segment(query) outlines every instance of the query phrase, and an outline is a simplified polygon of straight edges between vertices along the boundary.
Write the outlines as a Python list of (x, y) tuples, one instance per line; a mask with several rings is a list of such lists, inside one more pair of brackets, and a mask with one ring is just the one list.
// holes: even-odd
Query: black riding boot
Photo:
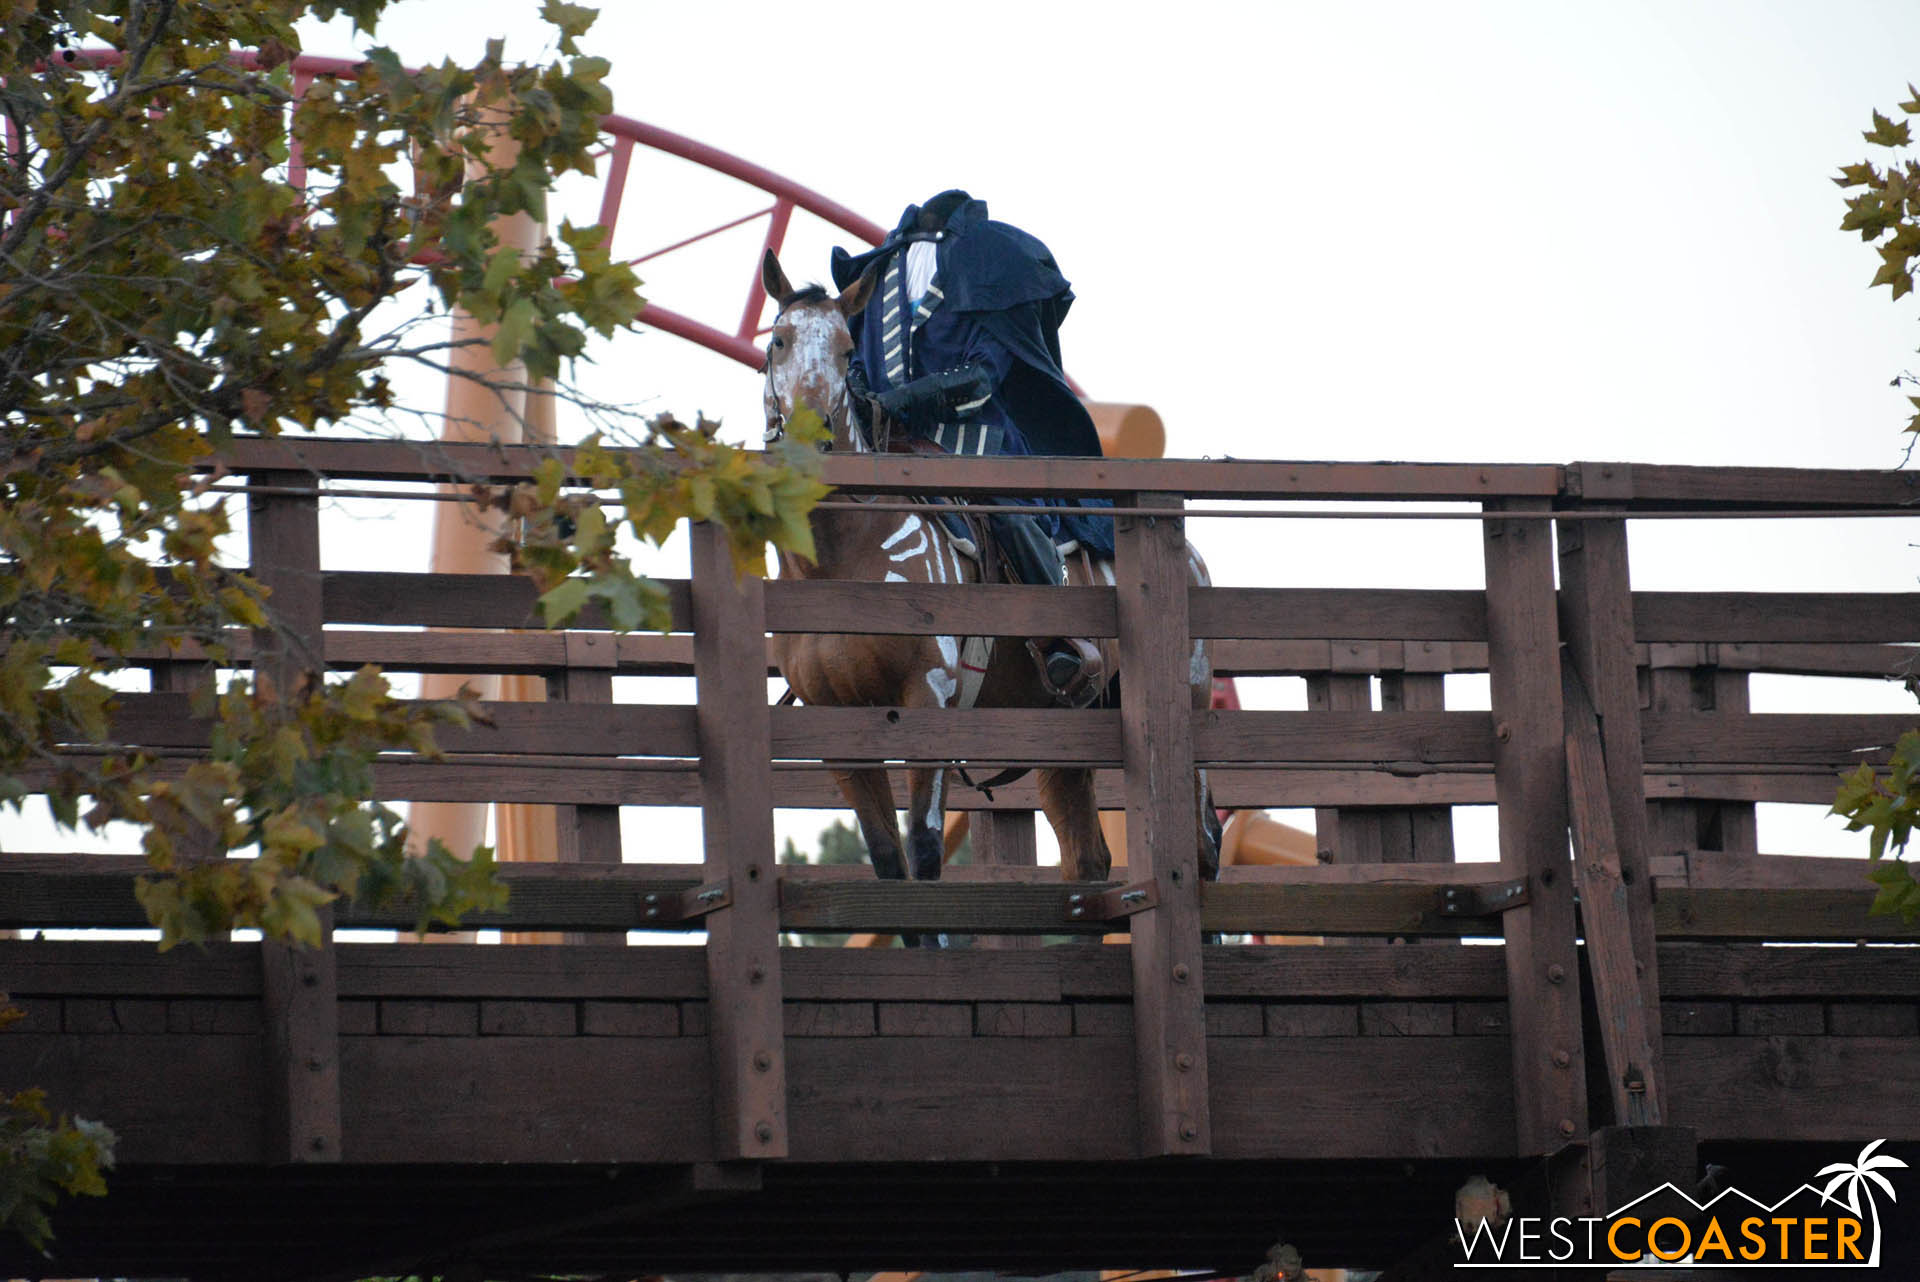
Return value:
[[(1087, 639), (1059, 638), (1042, 643), (1030, 640), (1028, 644), (1049, 694), (1067, 706), (1083, 707), (1094, 702), (1104, 684), (1104, 668), (1097, 646)], [(995, 536), (1014, 575), (1024, 584), (1060, 586), (1066, 582), (1065, 563), (1058, 549), (1034, 516), (1000, 513), (991, 517)]]

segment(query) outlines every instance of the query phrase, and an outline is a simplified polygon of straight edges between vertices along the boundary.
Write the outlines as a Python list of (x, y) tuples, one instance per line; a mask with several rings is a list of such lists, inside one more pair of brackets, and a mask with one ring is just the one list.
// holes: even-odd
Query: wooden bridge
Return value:
[[(310, 440), (236, 444), (226, 462), (248, 481), (252, 568), (330, 667), (542, 674), (549, 701), (493, 705), (493, 727), (442, 736), (447, 760), (383, 760), (377, 782), (385, 799), (555, 804), (564, 862), (507, 866), (512, 904), (475, 925), (560, 933), (551, 944), (337, 944), (316, 952), (237, 942), (158, 955), (149, 943), (0, 941), (0, 982), (27, 1016), (0, 1036), (0, 1084), (47, 1086), (57, 1108), (108, 1121), (122, 1136), (112, 1195), (63, 1208), (53, 1263), (0, 1243), (6, 1275), (342, 1278), (438, 1271), (478, 1277), (760, 1269), (1182, 1267), (1248, 1271), (1280, 1240), (1318, 1264), (1444, 1277), (1455, 1188), (1483, 1173), (1527, 1206), (1603, 1210), (1667, 1177), (1690, 1187), (1707, 1160), (1756, 1193), (1877, 1138), (1920, 1141), (1920, 949), (1862, 946), (1898, 938), (1855, 862), (1756, 853), (1755, 802), (1830, 802), (1836, 773), (1885, 750), (1917, 717), (1749, 713), (1750, 672), (1886, 677), (1912, 662), (1920, 595), (1631, 592), (1625, 527), (1634, 518), (1893, 514), (1920, 498), (1915, 474), (1679, 468), (831, 457), (828, 480), (882, 495), (1104, 494), (1120, 505), (1118, 587), (1084, 589), (732, 582), (717, 534), (696, 528), (692, 579), (671, 585), (677, 636), (538, 631), (524, 580), (326, 570), (317, 496), (333, 487), (527, 477), (533, 450)], [(773, 808), (839, 806), (823, 762), (1088, 762), (1125, 821), (1132, 866), (1113, 884), (1064, 885), (1033, 869), (1031, 787), (966, 799), (987, 864), (914, 886), (774, 862)], [(1128, 686), (1120, 711), (931, 711), (768, 707), (767, 631), (1117, 636)], [(1483, 530), (1485, 591), (1185, 588), (1182, 513), (1214, 500), (1448, 503)], [(7, 854), (0, 862), (0, 927), (140, 926), (128, 857)], [(1219, 805), (1316, 807), (1322, 866), (1236, 869), (1203, 886), (1191, 842), (1192, 765), (1208, 767)], [(1214, 638), (1221, 673), (1306, 676), (1312, 710), (1190, 712), (1185, 686), (1192, 638)], [(903, 950), (782, 947), (781, 931), (941, 931), (996, 937), (1126, 932), (1130, 946)], [(117, 736), (179, 757), (205, 746), (173, 656), (154, 657), (152, 691), (120, 700)], [(705, 865), (620, 843), (618, 806), (702, 806)], [(1499, 861), (1455, 862), (1448, 806), (1494, 804)], [(697, 706), (615, 703), (613, 677), (692, 673)], [(1491, 712), (1445, 708), (1446, 674), (1489, 672)], [(705, 928), (691, 947), (602, 947), (646, 927)], [(1329, 936), (1324, 946), (1209, 945), (1209, 933)], [(343, 904), (339, 927), (406, 923)]]

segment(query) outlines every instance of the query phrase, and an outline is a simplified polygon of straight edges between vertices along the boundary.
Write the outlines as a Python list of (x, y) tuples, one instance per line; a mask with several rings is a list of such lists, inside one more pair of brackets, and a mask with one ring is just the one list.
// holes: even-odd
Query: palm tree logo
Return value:
[(1826, 1200), (1835, 1202), (1834, 1191), (1845, 1183), (1845, 1203), (1853, 1215), (1860, 1217), (1863, 1190), (1873, 1226), (1873, 1245), (1868, 1267), (1877, 1267), (1880, 1262), (1880, 1227), (1873, 1186), (1884, 1192), (1890, 1202), (1897, 1201), (1893, 1186), (1881, 1171), (1891, 1169), (1907, 1169), (1908, 1163), (1887, 1155), (1876, 1155), (1875, 1150), (1886, 1142), (1883, 1138), (1866, 1145), (1854, 1163), (1835, 1163), (1821, 1169), (1815, 1177), (1832, 1176), (1820, 1195)]

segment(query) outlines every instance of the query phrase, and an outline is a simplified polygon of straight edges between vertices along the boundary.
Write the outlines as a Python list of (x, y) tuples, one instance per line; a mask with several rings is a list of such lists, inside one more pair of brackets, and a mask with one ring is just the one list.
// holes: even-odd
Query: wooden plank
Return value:
[(1547, 1155), (1587, 1131), (1572, 877), (1568, 862), (1562, 703), (1551, 528), (1535, 522), (1491, 520), (1484, 532), (1501, 863), (1529, 881), (1530, 903), (1504, 914), (1505, 946), (1513, 1024), (1512, 1049), (1518, 1153)]
[[(1338, 863), (1377, 863), (1383, 860), (1381, 816), (1376, 813), (1322, 806), (1315, 809), (1316, 850), (1320, 859)], [(1308, 705), (1312, 712), (1366, 713), (1372, 711), (1371, 678), (1357, 673), (1310, 676), (1307, 681)]]
[[(374, 796), (378, 799), (526, 803), (556, 802), (586, 805), (697, 806), (700, 801), (696, 762), (655, 759), (649, 761), (571, 760), (525, 754), (461, 754), (452, 760), (383, 759), (374, 766)], [(1382, 770), (1306, 764), (1273, 769), (1230, 764), (1209, 768), (1209, 782), (1217, 805), (1230, 809), (1261, 807), (1492, 805), (1495, 798), (1491, 763), (1425, 763), (1395, 759)], [(1648, 794), (1793, 801), (1829, 801), (1833, 791), (1831, 773), (1816, 771), (1798, 775), (1658, 774), (1648, 776)], [(844, 810), (845, 798), (824, 768), (777, 769), (774, 778), (776, 807)], [(959, 796), (975, 812), (1028, 813), (1040, 803), (1035, 782), (1029, 777), (995, 790), (991, 799), (975, 792)], [(1124, 784), (1118, 770), (1097, 770), (1096, 794), (1107, 798), (1120, 797)], [(157, 763), (156, 778), (179, 777), (189, 763), (178, 758)], [(30, 791), (45, 787), (52, 772), (32, 770), (19, 772)]]
[[(1036, 813), (1030, 810), (976, 810), (968, 815), (968, 831), (973, 860), (976, 865), (991, 868), (1030, 869), (1037, 866)], [(979, 937), (975, 945), (991, 949), (1028, 949), (1040, 947), (1040, 939), (1032, 936), (990, 934)]]
[[(706, 1043), (697, 1037), (533, 1037), (350, 1038), (343, 1046), (347, 1161), (359, 1163), (671, 1162), (709, 1160), (713, 1155)], [(541, 1082), (565, 1082), (565, 1090), (529, 1089)]]
[(1675, 774), (1653, 770), (1643, 778), (1648, 801), (1710, 800), (1747, 803), (1772, 802), (1831, 805), (1838, 787), (1834, 770), (1806, 767), (1796, 770), (1788, 768), (1752, 773), (1726, 773), (1710, 771), (1693, 771)]
[[(341, 1155), (341, 1136), (337, 986), (329, 913), (322, 909), (322, 941), (316, 948), (270, 939), (259, 944), (265, 1057), (263, 1149), (268, 1162), (338, 1162)], [(324, 667), (320, 536), (317, 498), (256, 494), (248, 496), (248, 548), (252, 575), (270, 591), (266, 609), (271, 627), (254, 632), (255, 679), (260, 689), (286, 704), (310, 681), (317, 681)], [(296, 473), (253, 473), (251, 482), (268, 487), (297, 487), (305, 478)]]
[[(1407, 498), (1472, 501), (1505, 495), (1555, 496), (1562, 490), (1562, 469), (1555, 465), (1358, 463), (1239, 460), (1127, 460), (1022, 456), (1017, 459), (837, 454), (822, 460), (822, 477), (830, 485), (906, 495), (931, 493), (988, 496), (1010, 492), (1041, 494), (1105, 493), (1116, 495), (1145, 490), (1182, 490), (1195, 497), (1246, 498), (1270, 494), (1313, 499)], [(541, 462), (552, 456), (571, 467), (571, 448), (444, 442), (431, 443), (304, 436), (230, 441), (202, 466), (225, 465), (231, 472), (279, 468), (335, 480), (507, 482), (530, 479)], [(1882, 474), (1861, 472), (1839, 475), (1871, 478)]]
[[(566, 634), (543, 631), (434, 632), (334, 627), (327, 631), (325, 651), (329, 668), (351, 670), (371, 662), (393, 671), (549, 673), (564, 667)], [(1898, 679), (1913, 670), (1920, 647), (1896, 644), (1793, 644), (1720, 642), (1635, 644), (1639, 666), (1688, 667), (1711, 663), (1727, 670)], [(1326, 640), (1223, 638), (1214, 644), (1214, 668), (1219, 675), (1304, 675), (1332, 670)], [(1436, 673), (1483, 673), (1487, 666), (1485, 642), (1427, 641), (1383, 642), (1381, 669)], [(615, 641), (619, 675), (692, 675), (691, 636), (640, 634), (611, 637)], [(150, 667), (199, 662), (202, 651), (190, 642), (179, 648), (134, 649), (127, 656)], [(252, 652), (250, 635), (237, 630), (224, 640), (233, 666), (249, 666)], [(1265, 592), (1322, 592), (1318, 590), (1261, 589)], [(1270, 626), (1292, 628), (1292, 622), (1277, 622)]]
[[(538, 593), (531, 580), (521, 575), (485, 574), (434, 574), (379, 571), (330, 571), (323, 576), (325, 617), (332, 622), (385, 626), (473, 627), (534, 629), (542, 627), (536, 605)], [(690, 625), (690, 589), (685, 580), (661, 580), (675, 629), (685, 631)], [(599, 606), (589, 605), (576, 617), (576, 628), (604, 630), (613, 626)]]
[(331, 942), (314, 949), (268, 940), (259, 945), (265, 1030), (266, 1066), (263, 1146), (266, 1159), (273, 1163), (339, 1162), (342, 1154), (340, 1054), (336, 973)]
[[(1326, 642), (1313, 640), (1254, 640), (1216, 639), (1213, 652), (1215, 673), (1222, 676), (1305, 675), (1331, 670), (1331, 656)], [(1383, 655), (1383, 668), (1440, 674), (1450, 672), (1475, 673), (1487, 671), (1485, 642), (1407, 641), (1399, 645), (1398, 653)]]
[[(1215, 1081), (1216, 1156), (1227, 1159), (1273, 1154), (1315, 1159), (1380, 1157), (1392, 1152), (1486, 1158), (1514, 1156), (1513, 1067), (1501, 1038), (1379, 1037), (1220, 1038), (1207, 1047)], [(1354, 958), (1377, 950), (1338, 950)], [(1438, 950), (1406, 950), (1424, 956)]]
[(172, 1165), (227, 1164), (260, 1170), (265, 1109), (261, 1040), (252, 1037), (119, 1033), (34, 1033), (13, 1029), (0, 1036), (0, 1077), (9, 1082), (36, 1083), (49, 1090), (48, 1106), (63, 1114), (117, 1120), (115, 1158), (121, 1168), (145, 1162)]
[(732, 903), (707, 917), (713, 1154), (721, 1159), (786, 1157), (789, 1143), (771, 765), (772, 750), (764, 669), (765, 637), (763, 581), (755, 575), (736, 580), (724, 529), (709, 523), (693, 526), (694, 615), (706, 881), (729, 883)]
[(1103, 587), (1062, 587), (970, 584), (872, 583), (831, 580), (773, 580), (766, 585), (769, 630), (778, 633), (855, 633), (893, 635), (970, 635), (1111, 637), (1117, 632), (1111, 589)]
[[(1382, 819), (1383, 858), (1393, 862), (1427, 862), (1450, 863), (1455, 859), (1454, 837), (1451, 810), (1443, 806), (1424, 806), (1387, 814)], [(1380, 673), (1382, 712), (1445, 711), (1444, 676), (1438, 673), (1389, 671)]]
[[(1130, 879), (1154, 881), (1159, 903), (1130, 919), (1134, 998), (1135, 1056), (1142, 1155), (1204, 1155), (1212, 1150), (1201, 956), (1201, 921), (1193, 715), (1189, 676), (1194, 643), (1188, 624), (1188, 552), (1182, 519), (1133, 517), (1117, 519), (1116, 593), (1121, 664), (1128, 690), (1122, 711)], [(1180, 507), (1185, 500), (1172, 493), (1142, 492), (1133, 500), (1141, 507)]]
[[(1498, 918), (1454, 916), (1443, 910), (1448, 889), (1493, 886), (1505, 880), (1499, 865), (1393, 865), (1227, 869), (1224, 881), (1202, 887), (1200, 912), (1205, 928), (1212, 931), (1454, 936), (1495, 933)], [(1027, 882), (1014, 869), (958, 868), (940, 883), (882, 883), (860, 869), (791, 869), (779, 876), (779, 923), (786, 930), (1039, 934), (1100, 933), (1113, 928), (1101, 922), (1075, 922), (1068, 913), (1068, 896), (1118, 883), (1058, 883), (1050, 870), (1029, 870)], [(577, 930), (620, 935), (631, 929), (686, 927), (647, 917), (646, 896), (672, 899), (701, 882), (700, 865), (583, 865), (524, 863), (503, 865), (498, 872), (512, 892), (506, 909), (470, 915), (466, 927), (532, 931)], [(146, 868), (142, 859), (110, 856), (16, 856), (28, 868), (0, 877), (0, 925), (19, 928), (141, 926), (145, 918), (132, 893), (132, 880)], [(407, 903), (375, 907), (345, 902), (335, 908), (339, 926), (411, 930), (415, 913)], [(1857, 888), (1847, 902), (1859, 908)]]
[(1486, 640), (1485, 600), (1479, 592), (1452, 590), (1214, 588), (1191, 588), (1190, 606), (1195, 636), (1270, 640), (1345, 638), (1360, 640), (1482, 642)]
[(1110, 710), (885, 708), (796, 706), (772, 709), (772, 750), (778, 757), (837, 760), (964, 760), (977, 763), (1117, 764), (1121, 753), (1120, 714)]
[(1451, 763), (1483, 764), (1495, 760), (1494, 717), (1484, 712), (1410, 712), (1389, 716), (1368, 712), (1303, 712), (1212, 710), (1194, 713), (1193, 738), (1197, 757), (1203, 764), (1267, 762), (1374, 762), (1390, 766)]
[(1872, 916), (1868, 911), (1877, 888), (1866, 884), (1858, 889), (1834, 890), (1774, 889), (1661, 889), (1654, 908), (1655, 928), (1662, 939), (1698, 939), (1788, 941), (1844, 941), (1867, 940), (1920, 942), (1920, 928), (1901, 921), (1898, 916)]
[(1597, 1003), (1614, 1124), (1644, 1129), (1663, 1125), (1663, 1072), (1658, 1021), (1659, 989), (1636, 665), (1634, 618), (1625, 521), (1567, 521), (1556, 527), (1560, 574), (1559, 621), (1568, 646), (1563, 676), (1570, 811), (1575, 847), (1574, 869)]
[(1673, 1039), (1666, 1048), (1674, 1124), (1694, 1128), (1702, 1142), (1748, 1141), (1757, 1143), (1826, 1142), (1858, 1144), (1861, 1134), (1896, 1142), (1920, 1140), (1920, 1094), (1912, 1090), (1913, 1040), (1907, 1038), (1699, 1036)]
[[(787, 707), (771, 709), (773, 753), (782, 759), (917, 760), (1113, 765), (1120, 761), (1120, 714), (1098, 709), (918, 709)], [(1493, 758), (1492, 718), (1481, 712), (1411, 712), (1390, 717), (1360, 712), (1208, 711), (1188, 712), (1196, 751), (1205, 764), (1266, 763), (1484, 764)], [(493, 702), (480, 705), (492, 724), (437, 732), (445, 753), (693, 757), (695, 710), (684, 706), (617, 704), (607, 706)], [(156, 748), (200, 748), (208, 743), (209, 723), (190, 717), (184, 695), (132, 694), (120, 697), (113, 724), (116, 741)], [(1841, 718), (1853, 733), (1867, 733), (1892, 719)], [(1666, 733), (1684, 733), (1657, 723)]]
[(1920, 651), (1910, 645), (1843, 644), (1827, 645), (1725, 643), (1715, 646), (1714, 661), (1724, 668), (1792, 674), (1901, 678), (1915, 671), (1916, 660), (1920, 658)]
[(1757, 998), (1808, 997), (1887, 999), (1920, 999), (1920, 950), (1844, 947), (1768, 948), (1756, 945), (1675, 943), (1661, 945), (1659, 952), (1664, 997), (1673, 998), (1753, 997)]
[(1700, 508), (1735, 508), (1763, 513), (1771, 508), (1850, 508), (1912, 505), (1920, 495), (1920, 479), (1901, 471), (1739, 467), (1735, 468), (1636, 464), (1630, 467), (1630, 490), (1633, 508), (1681, 505)]
[(1662, 765), (1700, 762), (1713, 764), (1762, 762), (1774, 765), (1821, 765), (1844, 771), (1862, 762), (1885, 762), (1899, 736), (1915, 726), (1912, 714), (1757, 714), (1726, 716), (1702, 713), (1669, 713), (1649, 716), (1644, 721), (1644, 751), (1647, 760), (1656, 771)]
[(1632, 596), (1637, 635), (1641, 641), (1788, 643), (1911, 643), (1920, 637), (1920, 593), (1740, 593), (1636, 592)]
[[(1663, 1124), (1664, 1079), (1658, 1024), (1658, 990), (1650, 880), (1643, 855), (1638, 875), (1630, 877), (1623, 870), (1629, 859), (1614, 824), (1614, 780), (1602, 750), (1599, 722), (1577, 673), (1567, 670), (1564, 685), (1569, 806), (1574, 844), (1574, 871), (1605, 1061), (1605, 1074), (1615, 1125), (1652, 1128)], [(1631, 786), (1627, 813), (1630, 819), (1644, 813), (1637, 786)], [(1621, 737), (1638, 740), (1631, 724)]]
[[(568, 666), (548, 679), (548, 700), (572, 705), (612, 703), (612, 674), (618, 657), (613, 635), (571, 632), (565, 636)], [(619, 806), (608, 804), (570, 804), (562, 801), (555, 806), (556, 858), (561, 862), (618, 865), (622, 862)], [(597, 937), (576, 934), (556, 942), (583, 943)], [(617, 945), (624, 942), (618, 935), (597, 936), (604, 945)], [(530, 939), (506, 940), (510, 943), (549, 942)], [(559, 801), (550, 795), (542, 801)]]

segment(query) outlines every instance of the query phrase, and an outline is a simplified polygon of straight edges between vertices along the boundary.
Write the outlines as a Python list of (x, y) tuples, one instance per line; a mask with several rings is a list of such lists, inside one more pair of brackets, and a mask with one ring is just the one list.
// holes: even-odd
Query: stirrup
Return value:
[[(1025, 644), (1035, 662), (1043, 688), (1059, 703), (1072, 708), (1084, 708), (1095, 702), (1105, 685), (1105, 666), (1097, 646), (1085, 638), (1061, 638), (1044, 644), (1030, 638)], [(1064, 644), (1070, 652), (1053, 648)]]

